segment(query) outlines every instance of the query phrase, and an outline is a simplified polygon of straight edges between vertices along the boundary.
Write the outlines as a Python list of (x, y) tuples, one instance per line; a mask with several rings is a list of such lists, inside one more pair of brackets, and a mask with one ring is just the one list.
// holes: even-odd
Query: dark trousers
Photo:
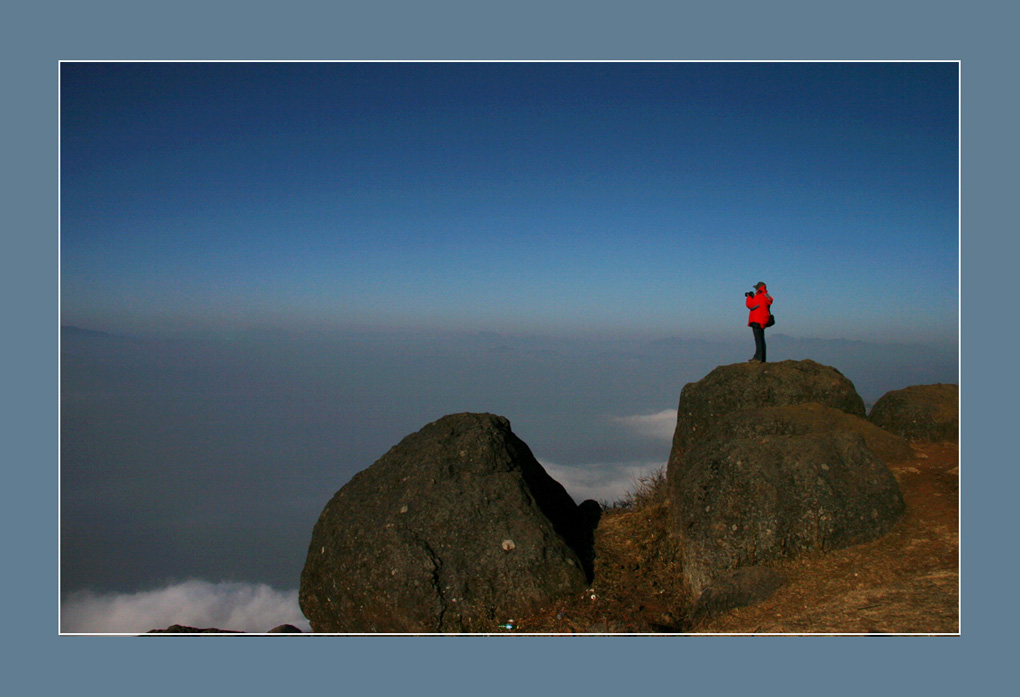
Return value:
[(758, 323), (754, 322), (749, 324), (753, 332), (756, 348), (753, 360), (758, 360), (762, 362), (766, 362), (766, 344), (764, 335), (765, 333), (764, 328)]

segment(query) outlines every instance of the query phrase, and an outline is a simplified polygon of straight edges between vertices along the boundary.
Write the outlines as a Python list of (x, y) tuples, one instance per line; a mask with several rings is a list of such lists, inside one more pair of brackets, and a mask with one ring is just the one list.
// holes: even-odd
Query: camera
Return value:
[(745, 296), (748, 297), (753, 297), (754, 293), (749, 291), (747, 292), (745, 292)]

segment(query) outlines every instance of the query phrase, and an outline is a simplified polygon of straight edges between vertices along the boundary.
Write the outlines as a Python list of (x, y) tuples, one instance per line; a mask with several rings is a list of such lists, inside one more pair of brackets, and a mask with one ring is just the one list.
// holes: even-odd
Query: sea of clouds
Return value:
[[(176, 624), (260, 633), (284, 623), (307, 628), (292, 587), (299, 577), (310, 530), (329, 495), (405, 436), (446, 413), (483, 410), (507, 416), (541, 463), (578, 503), (587, 499), (612, 504), (638, 489), (643, 479), (665, 467), (676, 422), (676, 399), (685, 383), (703, 378), (714, 366), (743, 358), (747, 345), (676, 339), (650, 342), (570, 341), (544, 337), (332, 335), (326, 338), (259, 335), (245, 339), (139, 340), (80, 331), (67, 331), (62, 344), (61, 483), (61, 631), (69, 633), (142, 633)], [(866, 401), (907, 385), (957, 381), (958, 366), (956, 350), (774, 336), (769, 345), (777, 360), (807, 358), (835, 366), (851, 378)], [(252, 583), (214, 583), (198, 580), (155, 586), (166, 578), (246, 579)]]
[[(539, 458), (540, 462), (547, 472), (562, 485), (577, 503), (589, 499), (611, 504), (622, 500), (639, 488), (641, 480), (665, 468), (667, 463), (664, 459), (642, 460), (623, 462), (605, 462), (565, 465)], [(659, 412), (607, 418), (609, 422), (614, 423), (638, 437), (665, 444), (671, 442), (677, 419), (677, 409), (666, 409)], [(664, 450), (668, 454), (668, 446)]]
[(666, 462), (600, 463), (565, 466), (539, 460), (546, 471), (564, 487), (577, 504), (589, 498), (601, 503), (610, 504), (626, 499), (627, 495), (637, 490), (642, 479), (655, 473), (665, 467)]
[[(60, 632), (70, 634), (139, 634), (177, 624), (197, 628), (213, 628), (250, 633), (263, 633), (282, 624), (291, 624), (305, 631), (310, 631), (309, 622), (301, 613), (298, 603), (298, 590), (277, 590), (266, 584), (230, 582), (214, 583), (194, 579), (153, 589), (131, 593), (80, 591), (71, 594), (62, 601)], [(552, 477), (561, 483), (576, 502), (590, 499), (609, 504), (623, 499), (638, 487), (641, 479), (665, 467), (665, 461), (647, 461), (594, 463), (579, 465), (563, 465), (547, 461), (540, 461)], [(666, 443), (671, 440), (676, 421), (676, 410), (664, 410), (659, 412), (607, 418), (632, 434)]]
[(177, 624), (197, 628), (213, 628), (251, 633), (263, 633), (282, 624), (291, 624), (306, 632), (311, 628), (298, 607), (298, 590), (276, 590), (267, 585), (231, 582), (212, 583), (199, 580), (190, 580), (156, 589), (130, 593), (94, 593), (90, 591), (74, 592), (61, 603), (61, 633), (139, 634)]

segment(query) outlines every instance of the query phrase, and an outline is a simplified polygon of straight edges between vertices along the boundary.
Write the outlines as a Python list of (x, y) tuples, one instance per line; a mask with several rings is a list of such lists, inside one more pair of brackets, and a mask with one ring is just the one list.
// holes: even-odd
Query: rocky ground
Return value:
[(668, 512), (662, 476), (641, 483), (628, 502), (605, 512), (596, 532), (596, 579), (590, 591), (529, 617), (514, 618), (514, 629), (494, 629), (519, 633), (578, 633), (873, 634), (950, 634), (959, 633), (959, 466), (958, 445), (946, 443), (912, 445), (913, 457), (888, 462), (901, 487), (908, 510), (888, 534), (872, 542), (773, 565), (787, 580), (768, 600), (692, 622), (689, 618), (690, 603), (677, 582), (679, 572), (669, 560), (665, 531)]

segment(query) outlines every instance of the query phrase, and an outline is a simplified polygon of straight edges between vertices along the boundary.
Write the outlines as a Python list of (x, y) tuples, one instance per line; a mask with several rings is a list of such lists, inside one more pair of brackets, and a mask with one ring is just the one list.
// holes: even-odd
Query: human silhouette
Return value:
[(766, 355), (765, 328), (771, 325), (771, 316), (770, 307), (773, 302), (773, 298), (768, 293), (765, 282), (759, 282), (754, 286), (755, 292), (746, 292), (746, 306), (750, 309), (748, 324), (751, 328), (754, 336), (756, 350), (754, 355), (748, 362), (766, 363)]

